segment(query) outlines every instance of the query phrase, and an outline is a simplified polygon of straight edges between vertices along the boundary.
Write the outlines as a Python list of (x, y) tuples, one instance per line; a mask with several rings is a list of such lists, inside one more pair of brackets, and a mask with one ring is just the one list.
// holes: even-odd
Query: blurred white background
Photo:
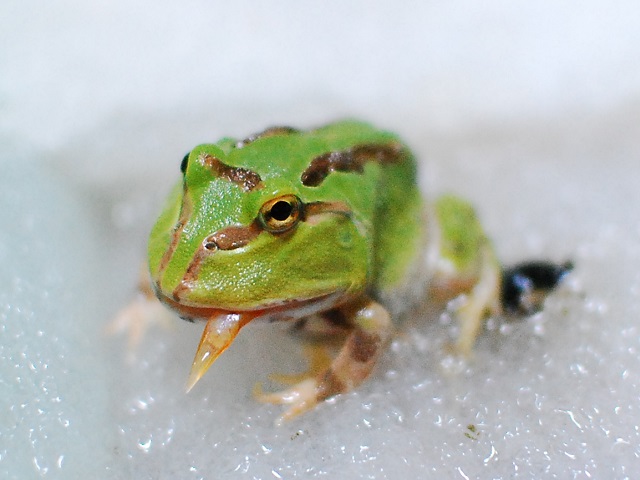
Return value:
[(553, 115), (559, 112), (605, 109), (637, 98), (640, 85), (638, 11), (635, 2), (589, 0), (577, 6), (571, 2), (447, 2), (412, 2), (328, 1), (312, 7), (293, 1), (262, 3), (192, 1), (178, 5), (173, 2), (22, 2), (7, 0), (2, 7), (1, 87), (4, 130), (46, 147), (57, 147), (115, 116), (143, 115), (148, 112), (175, 112), (207, 110), (212, 123), (238, 110), (275, 109), (275, 116), (285, 107), (298, 106), (300, 117), (324, 117), (303, 110), (305, 106), (327, 104), (326, 111), (363, 112), (381, 119), (402, 109), (426, 126), (452, 127), (481, 121), (520, 120), (524, 117)]

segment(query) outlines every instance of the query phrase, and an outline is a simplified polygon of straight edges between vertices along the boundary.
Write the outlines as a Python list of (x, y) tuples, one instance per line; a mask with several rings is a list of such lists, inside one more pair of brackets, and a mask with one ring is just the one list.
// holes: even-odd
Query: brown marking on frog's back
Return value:
[(382, 164), (399, 162), (404, 156), (406, 151), (402, 144), (398, 142), (391, 142), (384, 144), (361, 144), (345, 150), (329, 152), (315, 157), (301, 176), (301, 180), (304, 185), (313, 187), (319, 186), (330, 173), (338, 171), (345, 172), (363, 173), (365, 163), (371, 161), (377, 162)]

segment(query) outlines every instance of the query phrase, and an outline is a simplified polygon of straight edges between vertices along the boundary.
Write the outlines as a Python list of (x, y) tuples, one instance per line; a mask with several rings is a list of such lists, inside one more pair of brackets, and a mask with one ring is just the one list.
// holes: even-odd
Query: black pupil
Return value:
[(277, 201), (272, 207), (270, 213), (271, 217), (278, 221), (283, 221), (289, 218), (293, 210), (293, 207), (291, 203), (284, 201)]

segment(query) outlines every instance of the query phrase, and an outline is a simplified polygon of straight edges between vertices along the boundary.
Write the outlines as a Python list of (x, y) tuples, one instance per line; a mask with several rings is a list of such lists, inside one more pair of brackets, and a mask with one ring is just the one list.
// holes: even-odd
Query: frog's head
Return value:
[(373, 205), (352, 205), (349, 199), (358, 188), (366, 188), (365, 184), (344, 184), (344, 178), (325, 182), (308, 176), (319, 168), (309, 166), (324, 153), (327, 146), (295, 132), (287, 131), (241, 142), (225, 139), (214, 145), (201, 145), (192, 150), (182, 161), (183, 182), (177, 185), (151, 233), (149, 245), (149, 264), (154, 287), (159, 298), (186, 317), (205, 317), (207, 309), (230, 311), (286, 310), (290, 307), (326, 302), (362, 290), (366, 284), (372, 250), (368, 240), (368, 222), (362, 212)]

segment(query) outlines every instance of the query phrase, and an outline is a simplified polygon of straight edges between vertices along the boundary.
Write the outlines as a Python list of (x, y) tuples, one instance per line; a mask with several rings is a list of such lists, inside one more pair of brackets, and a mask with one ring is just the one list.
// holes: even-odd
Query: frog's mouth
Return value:
[(250, 316), (251, 320), (259, 318), (271, 321), (282, 320), (296, 320), (336, 306), (344, 301), (344, 289), (306, 299), (296, 299), (273, 302), (252, 308), (227, 309), (204, 305), (191, 305), (178, 302), (167, 296), (156, 288), (154, 292), (159, 301), (179, 315), (182, 319), (193, 322), (197, 320), (209, 321), (213, 317), (229, 314), (234, 314)]
[(345, 300), (344, 289), (304, 300), (291, 300), (272, 303), (252, 309), (242, 310), (229, 310), (206, 306), (183, 305), (157, 291), (155, 293), (161, 302), (178, 313), (181, 317), (189, 321), (206, 320), (207, 322), (194, 358), (187, 383), (187, 392), (192, 389), (221, 353), (228, 348), (243, 326), (256, 319), (277, 320), (293, 320), (305, 317), (336, 306)]

